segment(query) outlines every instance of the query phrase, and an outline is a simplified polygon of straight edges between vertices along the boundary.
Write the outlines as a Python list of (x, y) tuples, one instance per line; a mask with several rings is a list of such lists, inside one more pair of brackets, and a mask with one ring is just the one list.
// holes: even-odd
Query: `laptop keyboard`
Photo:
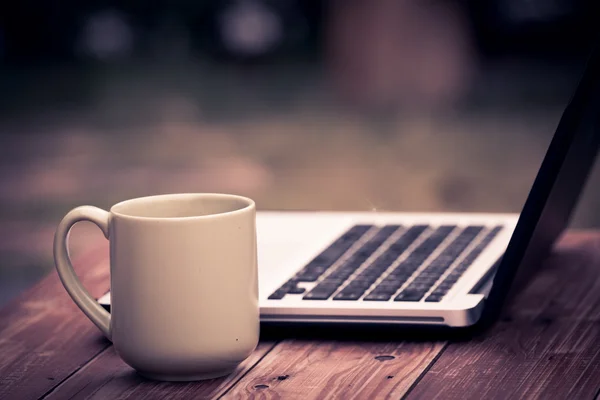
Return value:
[[(477, 257), (501, 230), (501, 226), (490, 228), (478, 225), (462, 227), (447, 225), (432, 227), (428, 225), (416, 225), (405, 228), (399, 225), (388, 225), (381, 227), (370, 225), (355, 225), (349, 229), (270, 296), (271, 300), (283, 299), (286, 295), (302, 295), (302, 300), (377, 301), (440, 302)], [(309, 291), (297, 284), (312, 284)]]

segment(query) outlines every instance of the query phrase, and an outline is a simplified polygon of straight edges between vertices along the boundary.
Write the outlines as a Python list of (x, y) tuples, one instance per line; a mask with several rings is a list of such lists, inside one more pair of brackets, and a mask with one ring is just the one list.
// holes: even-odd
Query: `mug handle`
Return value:
[(102, 332), (109, 340), (111, 339), (110, 328), (110, 315), (89, 293), (82, 284), (75, 272), (70, 259), (68, 249), (68, 237), (70, 230), (77, 222), (84, 221), (90, 221), (99, 227), (102, 231), (107, 239), (109, 235), (109, 219), (110, 213), (97, 207), (89, 206), (80, 206), (67, 213), (58, 226), (54, 238), (54, 243), (53, 248), (55, 265), (61, 281), (70, 296), (76, 304), (84, 313)]

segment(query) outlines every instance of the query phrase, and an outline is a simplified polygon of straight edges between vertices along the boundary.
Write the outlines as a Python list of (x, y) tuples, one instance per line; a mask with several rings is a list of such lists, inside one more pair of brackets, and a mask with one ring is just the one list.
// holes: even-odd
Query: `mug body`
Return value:
[(123, 360), (144, 376), (162, 380), (192, 380), (212, 378), (228, 374), (255, 349), (259, 338), (258, 274), (257, 267), (256, 212), (253, 200), (238, 196), (215, 194), (180, 194), (146, 197), (123, 202), (111, 207), (109, 229), (111, 268), (111, 336), (116, 350)]

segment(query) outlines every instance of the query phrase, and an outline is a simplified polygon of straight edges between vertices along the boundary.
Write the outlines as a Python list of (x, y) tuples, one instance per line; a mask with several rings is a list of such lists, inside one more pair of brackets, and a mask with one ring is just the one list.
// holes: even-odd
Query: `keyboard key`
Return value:
[(277, 290), (267, 298), (270, 300), (276, 300), (283, 299), (284, 297), (287, 293), (287, 291), (279, 289), (280, 290)]
[(303, 294), (306, 290), (305, 288), (297, 287), (298, 286), (288, 289), (287, 293), (290, 294)]
[(345, 288), (361, 289), (365, 290), (369, 288), (372, 284), (372, 282), (368, 281), (360, 281), (352, 280)]
[(398, 256), (398, 255), (391, 252), (388, 248), (385, 252), (378, 257), (372, 264), (372, 267), (375, 268), (384, 270), (388, 268), (390, 266), (397, 260)]
[(344, 283), (345, 279), (341, 278), (330, 277), (332, 276), (330, 275), (322, 280), (321, 283), (322, 284), (334, 284), (339, 286), (340, 285), (343, 283)]
[(359, 292), (345, 292), (343, 291), (334, 296), (333, 300), (344, 300), (348, 301), (349, 300), (357, 300), (361, 297), (363, 293)]
[(372, 295), (380, 294), (384, 294), (390, 296), (394, 294), (398, 291), (399, 287), (377, 287), (370, 292), (369, 295), (374, 294)]
[(358, 276), (369, 278), (374, 277), (376, 278), (380, 276), (383, 271), (379, 269), (366, 268), (366, 269), (361, 272)]
[(305, 300), (326, 300), (337, 290), (335, 289), (326, 289), (316, 290), (314, 289), (309, 292), (303, 296), (304, 301)]
[(414, 282), (410, 284), (405, 290), (410, 290), (419, 291), (425, 293), (431, 288), (431, 284), (423, 283), (416, 283)]
[(401, 287), (404, 282), (405, 281), (393, 281), (385, 279), (386, 280), (381, 281), (376, 287), (376, 289), (379, 288), (395, 288), (397, 289)]
[(449, 282), (448, 282), (444, 280), (436, 287), (436, 290), (445, 291), (449, 290), (453, 285), (453, 283)]
[(449, 285), (453, 285), (457, 282), (461, 275), (456, 275), (456, 274), (454, 275), (449, 275), (444, 279), (442, 283)]
[(400, 228), (400, 226), (398, 225), (388, 225), (383, 227), (375, 234), (371, 240), (373, 244), (378, 246), (385, 242), (391, 235), (393, 235), (396, 230)]
[(433, 285), (434, 282), (418, 282), (412, 281), (406, 288), (406, 290), (414, 290), (421, 291), (424, 293), (430, 290)]
[(400, 282), (382, 281), (379, 285), (375, 286), (375, 287), (372, 291), (372, 293), (381, 293), (379, 292), (388, 293), (396, 293), (404, 283), (405, 282)]
[(411, 290), (404, 289), (394, 300), (395, 301), (408, 301), (412, 302), (416, 301), (420, 301), (423, 296), (424, 296), (425, 292), (421, 291)]
[(387, 238), (388, 237), (395, 233), (397, 230), (401, 228), (401, 225), (387, 225), (380, 229), (378, 235), (381, 234), (382, 236)]
[(296, 286), (298, 282), (294, 279), (293, 278), (285, 282), (281, 287), (281, 289), (288, 289)]
[(336, 290), (341, 286), (343, 282), (341, 283), (338, 281), (332, 281), (324, 280), (318, 284), (312, 289), (314, 290), (327, 289), (327, 290), (332, 289)]
[(303, 297), (303, 299), (312, 300), (325, 300), (329, 298), (333, 293), (337, 291), (339, 287), (343, 284), (343, 280), (339, 279), (340, 280), (324, 280), (318, 284)]
[(341, 279), (345, 281), (345, 280), (353, 274), (354, 270), (350, 269), (351, 270), (345, 269), (338, 269), (329, 275), (328, 278), (335, 279)]
[(349, 229), (346, 233), (343, 234), (340, 239), (342, 240), (346, 238), (358, 238), (365, 234), (367, 231), (373, 227), (373, 225), (367, 224), (362, 224), (358, 225), (355, 225)]
[(309, 275), (315, 275), (320, 276), (324, 274), (327, 270), (330, 267), (324, 268), (326, 267), (322, 267), (318, 266), (320, 267), (306, 267), (296, 274), (296, 276)]
[(325, 250), (314, 259), (308, 264), (307, 263), (307, 268), (323, 266), (325, 268), (332, 264), (338, 259), (342, 252), (339, 248), (330, 248)]
[(376, 293), (370, 293), (362, 300), (367, 301), (389, 301), (393, 293), (392, 294)]
[(405, 280), (399, 281), (392, 281), (384, 280), (378, 285), (373, 289), (374, 291), (378, 290), (391, 289), (395, 289), (396, 292), (405, 282)]
[(404, 268), (404, 265), (400, 265), (389, 274), (386, 278), (386, 279), (395, 280), (405, 280), (409, 278), (413, 273), (415, 269), (408, 269)]
[(272, 299), (281, 299), (286, 295), (284, 294), (292, 293), (292, 291), (300, 289), (297, 286), (297, 281), (293, 279), (290, 279), (279, 288), (270, 296), (267, 298)]
[(359, 274), (352, 279), (352, 282), (368, 282), (371, 284), (376, 281), (379, 275), (363, 275), (362, 273), (360, 274)]
[(320, 278), (321, 274), (313, 273), (303, 273), (305, 274), (300, 274), (296, 276), (295, 277), (296, 280), (302, 282), (315, 282)]
[(442, 297), (446, 295), (448, 291), (448, 289), (443, 289), (437, 288), (430, 294), (434, 295), (438, 295), (442, 296)]
[(436, 276), (430, 277), (426, 276), (418, 275), (412, 282), (411, 284), (420, 285), (431, 285), (435, 283), (438, 279), (438, 277)]
[(424, 300), (427, 302), (439, 302), (443, 297), (443, 295), (435, 294), (431, 294)]

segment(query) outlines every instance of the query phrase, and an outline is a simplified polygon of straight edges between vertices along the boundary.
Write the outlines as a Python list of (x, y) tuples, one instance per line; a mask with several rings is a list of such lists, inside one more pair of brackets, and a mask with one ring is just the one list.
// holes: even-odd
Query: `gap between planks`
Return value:
[(97, 353), (90, 359), (79, 367), (75, 369), (75, 370), (62, 380), (58, 382), (58, 383), (39, 398), (41, 400), (45, 399), (58, 389), (73, 376), (86, 367), (96, 359), (98, 358), (109, 349), (113, 346), (109, 344), (107, 346)]

